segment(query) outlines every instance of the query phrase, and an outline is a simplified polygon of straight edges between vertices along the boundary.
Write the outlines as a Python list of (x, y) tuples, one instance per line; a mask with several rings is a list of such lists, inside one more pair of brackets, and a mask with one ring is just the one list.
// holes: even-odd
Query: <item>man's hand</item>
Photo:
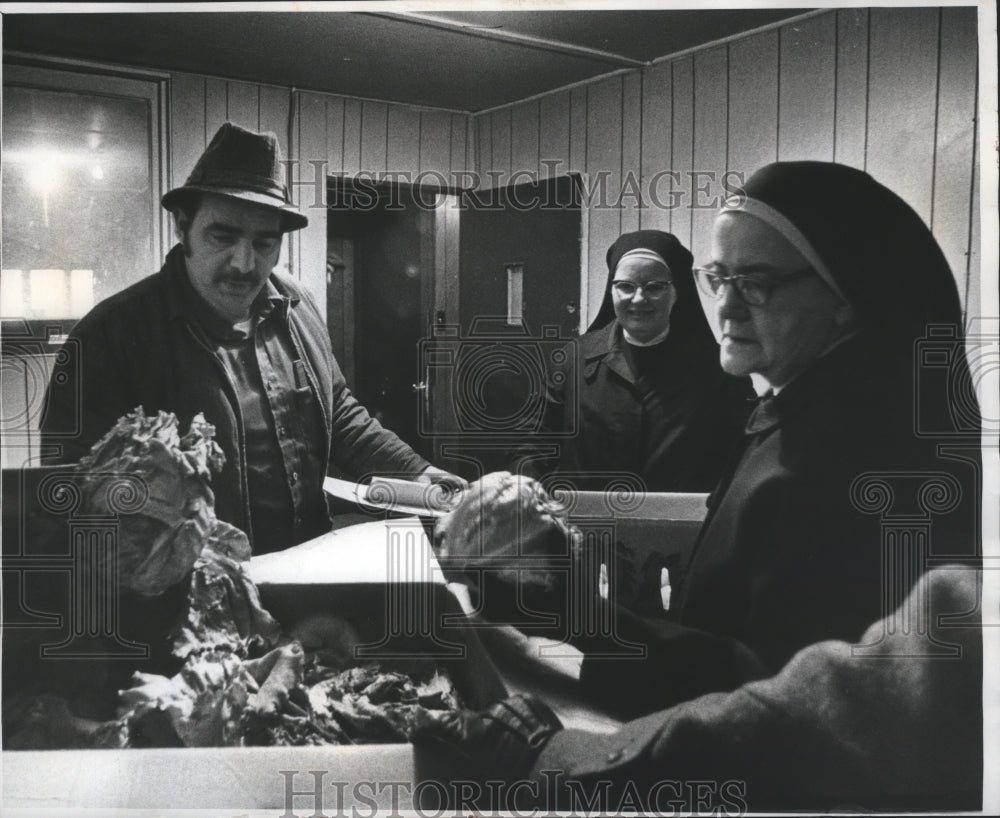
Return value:
[(456, 774), (470, 775), (481, 780), (499, 775), (509, 780), (519, 780), (528, 776), (536, 759), (552, 735), (563, 728), (560, 720), (543, 701), (530, 697), (517, 695), (501, 701), (481, 713), (458, 711), (428, 713), (417, 726), (412, 736), (413, 745), (442, 753), (455, 769)]

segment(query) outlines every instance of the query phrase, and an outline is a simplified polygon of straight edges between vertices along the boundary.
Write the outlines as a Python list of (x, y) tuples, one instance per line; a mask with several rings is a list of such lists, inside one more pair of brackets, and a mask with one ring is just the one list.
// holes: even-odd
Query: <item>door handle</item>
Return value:
[(411, 384), (411, 390), (415, 393), (426, 392), (428, 388), (428, 385), (426, 381), (421, 381), (415, 384)]

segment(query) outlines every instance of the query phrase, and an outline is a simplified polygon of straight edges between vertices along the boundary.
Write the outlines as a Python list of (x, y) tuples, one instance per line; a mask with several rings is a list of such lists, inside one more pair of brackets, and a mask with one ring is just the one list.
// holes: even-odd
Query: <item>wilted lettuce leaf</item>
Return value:
[(225, 648), (242, 654), (275, 646), (280, 635), (280, 626), (262, 606), (258, 589), (247, 575), (243, 566), (250, 556), (249, 542), (240, 530), (217, 520), (201, 554), (195, 562), (191, 576), (186, 612), (172, 634), (174, 655), (183, 659), (196, 652), (207, 649)]
[(210, 487), (211, 474), (221, 469), (226, 459), (214, 439), (214, 429), (200, 413), (194, 419), (187, 434), (179, 436), (176, 415), (160, 411), (156, 416), (146, 416), (141, 407), (121, 418), (78, 465), (82, 497), (81, 514), (117, 517), (119, 525), (116, 554), (105, 550), (95, 556), (98, 564), (117, 559), (117, 586), (144, 596), (156, 597), (186, 577), (215, 528), (214, 497)]

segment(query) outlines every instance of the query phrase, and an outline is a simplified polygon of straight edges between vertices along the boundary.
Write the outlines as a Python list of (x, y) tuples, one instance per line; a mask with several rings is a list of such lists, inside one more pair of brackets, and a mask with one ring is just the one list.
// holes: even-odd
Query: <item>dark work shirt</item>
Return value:
[(323, 417), (305, 364), (297, 357), (286, 318), (287, 303), (268, 283), (252, 307), (252, 321), (248, 328), (239, 328), (215, 316), (191, 289), (193, 312), (206, 338), (224, 368), (239, 404), (251, 516), (252, 538), (254, 554), (280, 550), (318, 535), (330, 527), (322, 485)]

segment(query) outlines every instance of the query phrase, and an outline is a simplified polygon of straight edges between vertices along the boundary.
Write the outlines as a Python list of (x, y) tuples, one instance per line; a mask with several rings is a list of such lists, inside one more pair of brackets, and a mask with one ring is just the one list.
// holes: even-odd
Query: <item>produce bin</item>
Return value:
[[(78, 808), (102, 815), (181, 809), (218, 810), (276, 810), (305, 815), (351, 813), (352, 806), (367, 814), (407, 810), (421, 798), (411, 744), (368, 744), (350, 746), (4, 751), (2, 815), (68, 815)], [(287, 631), (316, 614), (334, 614), (349, 622), (361, 639), (356, 646), (358, 661), (432, 659), (449, 673), (464, 704), (481, 709), (507, 693), (476, 632), (462, 626), (460, 609), (444, 582), (419, 520), (386, 519), (335, 531), (310, 543), (252, 560), (249, 570), (267, 607)], [(99, 615), (82, 620), (70, 610), (74, 575), (74, 532), (87, 522), (74, 516), (68, 468), (19, 470), (4, 474), (4, 697), (32, 688), (33, 675), (44, 664), (59, 663), (66, 675), (84, 686), (95, 676), (94, 669), (110, 664), (129, 669), (146, 661), (140, 656), (92, 657), (75, 650), (86, 647), (86, 627), (110, 624)], [(54, 486), (62, 485), (63, 505), (52, 502)], [(125, 623), (120, 623), (128, 643), (135, 637)]]

